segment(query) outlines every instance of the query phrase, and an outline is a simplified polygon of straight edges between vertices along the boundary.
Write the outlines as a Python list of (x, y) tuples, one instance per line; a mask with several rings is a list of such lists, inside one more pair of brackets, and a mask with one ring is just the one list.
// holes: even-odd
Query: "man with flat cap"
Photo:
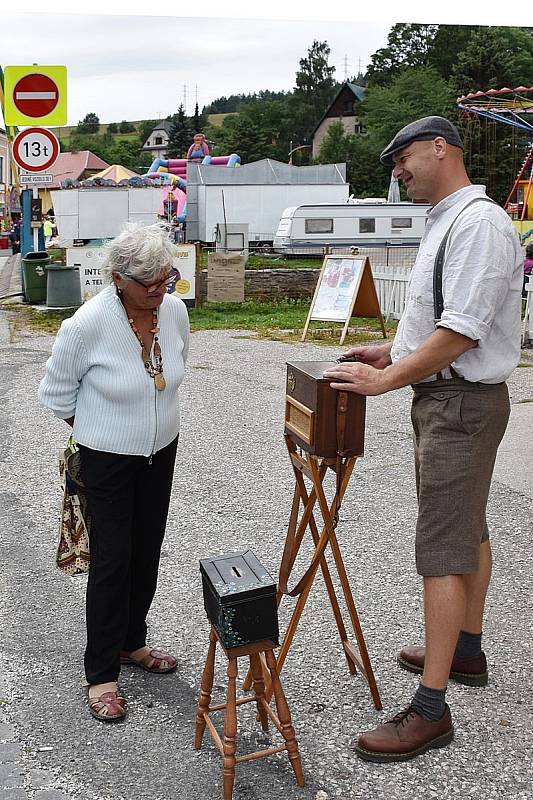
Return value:
[(484, 186), (471, 184), (464, 166), (462, 140), (454, 125), (442, 117), (429, 116), (403, 127), (381, 154), (381, 162), (393, 168), (393, 175), (403, 182), (411, 200), (427, 200), (432, 206), (409, 281), (404, 312), (392, 344), (352, 348), (343, 357), (344, 361), (325, 373), (334, 388), (375, 396), (410, 384), (414, 391), (411, 414), (413, 424), (418, 511), (415, 548), (417, 570), (424, 582), (425, 647), (404, 647), (397, 660), (404, 669), (421, 674), (420, 683), (408, 707), (384, 724), (359, 736), (356, 751), (366, 761), (387, 762), (408, 760), (430, 749), (447, 745), (453, 739), (453, 723), (445, 695), (449, 678), (468, 686), (484, 686), (488, 679), (487, 663), (481, 644), (483, 614), (492, 561), (486, 518), (486, 506), (496, 454), (508, 422), (510, 407), (506, 381), (520, 358), (520, 310), (522, 255), (518, 237), (506, 212), (486, 196)]

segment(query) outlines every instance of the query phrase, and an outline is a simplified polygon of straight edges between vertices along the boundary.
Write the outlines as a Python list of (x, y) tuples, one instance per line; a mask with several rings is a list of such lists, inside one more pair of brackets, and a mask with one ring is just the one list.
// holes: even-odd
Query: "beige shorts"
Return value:
[(458, 378), (447, 380), (415, 384), (411, 415), (414, 433), (416, 481), (419, 508), (416, 531), (416, 563), (418, 573), (424, 576), (436, 576), (473, 573), (479, 568), (480, 543), (488, 538), (486, 507), (497, 450), (506, 429), (510, 411), (509, 397), (506, 383), (492, 384), (471, 383)]

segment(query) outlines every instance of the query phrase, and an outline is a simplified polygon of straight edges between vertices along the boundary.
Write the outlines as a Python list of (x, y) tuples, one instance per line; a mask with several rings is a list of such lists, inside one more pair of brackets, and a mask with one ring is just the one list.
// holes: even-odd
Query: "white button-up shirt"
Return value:
[[(523, 256), (517, 233), (507, 213), (495, 203), (477, 202), (462, 212), (453, 228), (446, 244), (442, 281), (444, 309), (437, 327), (448, 328), (477, 342), (477, 346), (460, 355), (451, 365), (459, 376), (471, 382), (497, 383), (505, 381), (520, 359), (520, 318)], [(435, 330), (433, 295), (433, 270), (438, 249), (448, 229), (459, 213), (475, 197), (485, 196), (485, 186), (470, 185), (446, 197), (431, 209), (416, 261), (410, 275), (404, 312), (400, 322), (391, 352), (393, 362), (405, 357), (417, 349)], [(450, 370), (442, 370), (444, 377), (450, 377)]]

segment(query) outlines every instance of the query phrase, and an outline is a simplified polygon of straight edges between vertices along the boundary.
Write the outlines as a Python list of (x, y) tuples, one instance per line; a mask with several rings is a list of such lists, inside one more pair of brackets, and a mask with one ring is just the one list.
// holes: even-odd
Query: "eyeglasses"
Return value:
[(133, 281), (144, 288), (149, 294), (154, 293), (164, 286), (169, 287), (173, 285), (180, 277), (180, 272), (176, 269), (173, 268), (164, 278), (154, 283), (147, 284), (130, 275), (123, 276)]

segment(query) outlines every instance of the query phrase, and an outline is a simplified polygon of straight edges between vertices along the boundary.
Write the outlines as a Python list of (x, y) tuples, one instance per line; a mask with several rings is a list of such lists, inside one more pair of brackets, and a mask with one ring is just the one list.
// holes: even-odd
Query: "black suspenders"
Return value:
[(460, 215), (470, 206), (474, 203), (482, 201), (486, 202), (495, 203), (490, 198), (484, 196), (473, 199), (463, 207), (446, 232), (437, 252), (434, 265), (433, 280), (433, 292), (434, 318), (435, 326), (440, 320), (443, 312), (444, 302), (442, 288), (442, 278), (444, 262), (445, 249), (451, 231)]

